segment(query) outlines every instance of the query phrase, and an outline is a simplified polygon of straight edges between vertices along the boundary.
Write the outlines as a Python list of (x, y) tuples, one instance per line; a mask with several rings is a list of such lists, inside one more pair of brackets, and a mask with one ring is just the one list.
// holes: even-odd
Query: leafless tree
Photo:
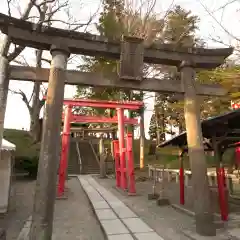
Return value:
[[(23, 20), (33, 21), (36, 25), (37, 28), (45, 27), (49, 27), (53, 25), (63, 28), (75, 31), (87, 31), (88, 26), (92, 23), (97, 14), (98, 10), (88, 18), (86, 22), (78, 21), (72, 14), (70, 10), (70, 4), (69, 0), (47, 0), (35, 1), (31, 0), (28, 5), (27, 10), (25, 10), (24, 14), (20, 14)], [(41, 127), (40, 112), (45, 102), (43, 98), (46, 95), (47, 89), (43, 84), (39, 82), (35, 82), (33, 85), (32, 92), (29, 98), (27, 93), (23, 90), (11, 90), (12, 93), (20, 95), (29, 112), (30, 118), (30, 133), (33, 139), (34, 143), (40, 141), (41, 131)], [(9, 62), (13, 61), (18, 64), (24, 65), (28, 65), (28, 62), (24, 54), (20, 55), (24, 48), (22, 47), (15, 47), (15, 50), (8, 55)], [(52, 62), (45, 56), (46, 54), (41, 50), (36, 50), (35, 54), (36, 56), (36, 60), (35, 67), (41, 68), (43, 63), (48, 63)], [(7, 45), (10, 47), (10, 43), (6, 36), (4, 42), (3, 47), (2, 49), (3, 53), (8, 52), (10, 48), (7, 49)], [(7, 0), (8, 6), (8, 13), (11, 17), (11, 0)], [(35, 14), (30, 15), (31, 8), (35, 8)], [(20, 6), (15, 4), (15, 8), (21, 13)], [(60, 12), (64, 17), (57, 16)], [(71, 60), (74, 56), (69, 59)]]

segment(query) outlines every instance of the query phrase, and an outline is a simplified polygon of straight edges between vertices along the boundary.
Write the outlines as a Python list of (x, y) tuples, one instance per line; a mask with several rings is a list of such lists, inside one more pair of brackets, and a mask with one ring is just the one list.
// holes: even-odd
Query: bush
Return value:
[(15, 158), (15, 169), (20, 171), (24, 171), (28, 173), (28, 176), (32, 178), (36, 178), (37, 177), (38, 165), (38, 158), (37, 156), (31, 157), (22, 156), (18, 156), (16, 157)]

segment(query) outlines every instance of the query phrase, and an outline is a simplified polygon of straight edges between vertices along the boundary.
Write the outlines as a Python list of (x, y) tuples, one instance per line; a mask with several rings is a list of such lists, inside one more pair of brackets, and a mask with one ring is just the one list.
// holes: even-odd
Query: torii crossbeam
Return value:
[(66, 105), (72, 106), (89, 107), (104, 108), (109, 109), (107, 108), (116, 109), (116, 108), (123, 109), (136, 110), (141, 108), (143, 106), (143, 102), (139, 101), (113, 101), (101, 100), (83, 99), (64, 99), (63, 104)]
[[(72, 115), (71, 118), (70, 122), (81, 123), (118, 123), (118, 120), (117, 116), (115, 116), (112, 118), (104, 117), (92, 116), (88, 116)], [(123, 118), (124, 124), (138, 125), (138, 119), (130, 119), (125, 117)], [(63, 114), (63, 118), (64, 120), (64, 116)]]

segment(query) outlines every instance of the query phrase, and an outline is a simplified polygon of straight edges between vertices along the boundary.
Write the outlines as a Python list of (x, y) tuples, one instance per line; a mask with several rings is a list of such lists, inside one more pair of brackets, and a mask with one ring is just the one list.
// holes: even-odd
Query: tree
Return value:
[[(182, 8), (178, 5), (176, 5), (169, 12), (165, 20), (165, 24), (163, 29), (162, 36), (163, 42), (168, 44), (172, 44), (173, 48), (176, 49), (184, 46), (191, 47), (203, 45), (203, 43), (200, 39), (196, 37), (196, 32), (198, 29), (199, 16), (193, 15), (191, 11), (188, 11)], [(157, 124), (162, 127), (157, 128), (157, 136), (163, 135), (162, 131), (166, 131), (166, 125), (169, 123), (179, 127), (181, 133), (184, 129), (183, 99), (183, 97), (178, 94), (173, 93), (169, 94), (162, 93), (160, 94), (156, 94), (155, 103), (158, 107), (155, 107), (155, 113), (157, 117)], [(175, 80), (180, 80), (177, 68), (175, 67), (164, 66), (160, 65), (161, 66), (155, 67), (155, 70), (161, 73), (161, 77), (166, 79)], [(161, 114), (156, 114), (158, 111)], [(160, 142), (160, 137), (158, 137), (158, 138)]]
[[(48, 1), (46, 0), (42, 0), (37, 4), (33, 3), (36, 1), (30, 1), (37, 10), (36, 14), (29, 15), (25, 20), (30, 20), (36, 22), (39, 29), (43, 26), (51, 26), (60, 23), (62, 28), (67, 28), (70, 30), (74, 30), (76, 31), (84, 27), (86, 31), (86, 28), (94, 18), (95, 14), (92, 15), (86, 23), (79, 22), (71, 16), (69, 1), (67, 0), (52, 0)], [(33, 85), (32, 91), (29, 98), (27, 93), (23, 90), (12, 90), (13, 93), (20, 95), (29, 112), (30, 118), (30, 134), (35, 144), (40, 141), (41, 133), (41, 127), (40, 112), (45, 102), (43, 98), (47, 92), (47, 87), (39, 82), (34, 82)], [(51, 62), (46, 55), (42, 50), (36, 50), (35, 54), (36, 58), (35, 67), (41, 68), (44, 63), (50, 64)], [(24, 55), (20, 55), (17, 59), (13, 59), (17, 64), (28, 65), (27, 59), (25, 59)], [(56, 17), (60, 11), (62, 15), (61, 20)]]
[[(162, 20), (157, 18), (153, 11), (153, 7), (150, 7), (148, 11), (145, 15), (141, 15), (139, 9), (135, 11), (131, 5), (124, 6), (124, 1), (119, 0), (117, 1), (109, 1), (105, 0), (103, 3), (103, 10), (97, 26), (100, 35), (112, 40), (120, 40), (122, 35), (127, 35), (144, 38), (145, 42), (145, 45), (149, 45), (155, 40), (156, 40), (163, 27), (162, 24)], [(114, 100), (125, 99), (123, 100), (143, 99), (143, 94), (138, 91), (123, 91), (113, 88), (105, 88), (105, 89), (94, 87), (88, 89), (79, 87), (78, 86), (77, 95), (82, 97), (85, 93), (85, 97), (92, 98)], [(115, 60), (114, 61), (100, 57), (84, 57), (85, 64), (79, 66), (81, 71), (101, 72), (106, 76), (110, 73), (116, 73), (117, 75), (119, 62)], [(149, 6), (154, 6), (154, 1), (148, 0)], [(133, 117), (135, 113), (130, 113), (130, 116)], [(147, 64), (144, 69), (148, 69)], [(103, 112), (99, 112), (100, 114), (104, 114)], [(147, 71), (143, 72), (147, 74)]]
[(149, 134), (151, 140), (153, 140), (157, 138), (157, 132), (156, 117), (154, 111), (151, 117), (151, 120), (150, 121), (148, 134)]
[(191, 14), (193, 13), (182, 8), (178, 5), (176, 5), (169, 13), (166, 20), (165, 27), (163, 34), (163, 38), (165, 43), (167, 43), (171, 44), (176, 48), (185, 46), (190, 47), (196, 46), (197, 45), (202, 44), (202, 41), (198, 38), (196, 36), (196, 30), (198, 30), (199, 17)]
[[(14, 45), (12, 51), (11, 46), (12, 48), (11, 39), (6, 35), (4, 35), (4, 37), (1, 43), (0, 54), (0, 146), (1, 148), (3, 134), (4, 122), (6, 107), (9, 83), (8, 73), (9, 69), (9, 63), (12, 61), (23, 51), (24, 47)], [(27, 20), (29, 16), (31, 11), (34, 6), (39, 7), (39, 4), (36, 3), (36, 0), (31, 0), (27, 5), (21, 16), (22, 21), (23, 20)], [(11, 16), (11, 10), (10, 8), (11, 0), (9, 0), (8, 3), (9, 8), (8, 11)]]

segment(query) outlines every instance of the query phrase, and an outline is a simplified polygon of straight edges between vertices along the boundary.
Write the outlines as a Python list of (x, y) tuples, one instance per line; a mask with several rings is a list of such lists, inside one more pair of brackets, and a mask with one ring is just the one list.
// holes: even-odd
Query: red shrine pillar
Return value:
[(121, 177), (120, 166), (119, 151), (119, 141), (117, 140), (113, 140), (114, 156), (115, 163), (115, 167), (116, 183), (116, 187), (120, 188), (121, 186)]
[(135, 195), (136, 193), (135, 180), (134, 167), (134, 163), (132, 147), (132, 133), (128, 133), (127, 135), (126, 144), (127, 142), (127, 147), (128, 165), (128, 173), (129, 185), (129, 189), (128, 191), (129, 195)]
[(119, 140), (119, 152), (120, 162), (121, 180), (121, 188), (124, 190), (128, 189), (127, 188), (126, 168), (126, 163), (125, 152), (126, 152), (125, 148), (124, 131), (124, 109), (122, 109), (118, 108), (117, 111), (118, 122)]
[(183, 205), (185, 204), (185, 194), (184, 189), (185, 191), (184, 176), (184, 170), (183, 157), (182, 152), (179, 152), (179, 159), (180, 163), (179, 174), (179, 179), (180, 195), (180, 204)]
[(64, 192), (65, 186), (66, 173), (68, 164), (68, 157), (69, 147), (70, 125), (72, 113), (72, 106), (68, 105), (67, 105), (65, 109), (64, 122), (62, 137), (62, 147), (60, 163), (59, 170), (59, 176), (58, 193), (58, 197), (62, 196)]
[(225, 177), (225, 172), (224, 167), (221, 162), (219, 168), (217, 168), (217, 178), (218, 186), (219, 202), (221, 214), (221, 218), (223, 221), (227, 221), (228, 219), (228, 209), (226, 196), (225, 191), (226, 186)]

